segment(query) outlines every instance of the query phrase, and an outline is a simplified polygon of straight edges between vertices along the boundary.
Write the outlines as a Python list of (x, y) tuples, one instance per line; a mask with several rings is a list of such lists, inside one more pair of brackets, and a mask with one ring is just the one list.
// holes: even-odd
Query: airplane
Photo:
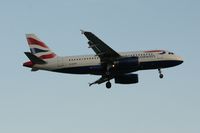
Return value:
[(115, 83), (122, 84), (134, 84), (139, 82), (138, 74), (133, 73), (137, 71), (144, 70), (157, 69), (159, 73), (159, 77), (163, 79), (163, 75), (161, 69), (165, 68), (172, 67), (179, 65), (183, 63), (183, 59), (172, 52), (164, 50), (149, 50), (145, 51), (125, 52), (117, 52), (101, 40), (94, 34), (92, 32), (86, 31), (81, 30), (81, 32), (88, 40), (89, 48), (92, 48), (95, 53), (94, 55), (89, 55), (71, 56), (61, 57), (52, 52), (50, 48), (34, 34), (26, 34), (27, 41), (30, 48), (30, 52), (24, 52), (27, 57), (31, 60), (24, 63), (23, 62), (23, 66), (27, 67), (32, 68), (31, 71), (43, 70), (62, 73), (75, 74), (83, 74), (100, 75), (101, 77), (97, 80), (89, 84), (89, 86), (96, 84), (101, 84), (106, 82), (106, 88), (111, 88), (111, 84), (110, 80), (114, 79)]

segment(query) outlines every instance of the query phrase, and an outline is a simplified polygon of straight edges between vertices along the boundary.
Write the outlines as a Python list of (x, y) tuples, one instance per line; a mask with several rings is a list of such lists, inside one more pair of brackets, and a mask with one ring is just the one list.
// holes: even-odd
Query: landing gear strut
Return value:
[(164, 76), (161, 71), (161, 69), (158, 69), (159, 73), (159, 77), (162, 79)]
[(106, 75), (109, 76), (111, 72), (111, 69), (115, 67), (115, 65), (113, 64), (108, 64), (106, 68)]
[(111, 88), (111, 84), (109, 80), (106, 84), (106, 88), (109, 89)]

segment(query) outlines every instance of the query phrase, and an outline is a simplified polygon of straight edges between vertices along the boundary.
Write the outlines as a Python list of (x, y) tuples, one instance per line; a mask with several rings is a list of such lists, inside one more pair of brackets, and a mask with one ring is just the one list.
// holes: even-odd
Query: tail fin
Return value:
[(26, 36), (30, 49), (31, 53), (36, 56), (42, 59), (48, 59), (55, 58), (57, 55), (49, 49), (49, 47), (43, 42), (38, 38), (37, 37), (35, 34), (26, 34)]

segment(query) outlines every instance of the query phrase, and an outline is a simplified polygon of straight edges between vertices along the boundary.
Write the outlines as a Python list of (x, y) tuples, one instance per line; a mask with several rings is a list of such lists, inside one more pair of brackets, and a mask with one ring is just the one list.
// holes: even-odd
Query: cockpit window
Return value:
[(169, 54), (174, 55), (174, 53), (173, 52), (169, 52)]

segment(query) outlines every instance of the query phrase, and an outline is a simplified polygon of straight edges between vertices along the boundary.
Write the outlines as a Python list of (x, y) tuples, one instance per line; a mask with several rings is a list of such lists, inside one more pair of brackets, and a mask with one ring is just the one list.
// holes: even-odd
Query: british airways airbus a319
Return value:
[(26, 37), (30, 48), (30, 52), (25, 52), (25, 54), (29, 59), (30, 61), (24, 63), (23, 66), (27, 67), (32, 68), (32, 71), (43, 70), (62, 73), (77, 74), (85, 74), (100, 75), (101, 77), (97, 80), (89, 84), (89, 86), (96, 84), (100, 84), (106, 82), (106, 87), (111, 89), (111, 84), (110, 80), (114, 79), (115, 83), (122, 84), (131, 84), (138, 83), (138, 74), (134, 74), (133, 72), (144, 70), (157, 69), (159, 73), (159, 77), (163, 79), (163, 75), (160, 69), (176, 66), (183, 63), (183, 59), (179, 56), (178, 56), (171, 52), (164, 50), (151, 50), (145, 51), (125, 52), (119, 53), (114, 50), (101, 40), (95, 35), (93, 33), (85, 31), (80, 32), (85, 35), (88, 40), (89, 48), (93, 48), (95, 55), (70, 56), (62, 57), (58, 56), (53, 52), (49, 48), (44, 42), (39, 39), (33, 34), (27, 34)]

